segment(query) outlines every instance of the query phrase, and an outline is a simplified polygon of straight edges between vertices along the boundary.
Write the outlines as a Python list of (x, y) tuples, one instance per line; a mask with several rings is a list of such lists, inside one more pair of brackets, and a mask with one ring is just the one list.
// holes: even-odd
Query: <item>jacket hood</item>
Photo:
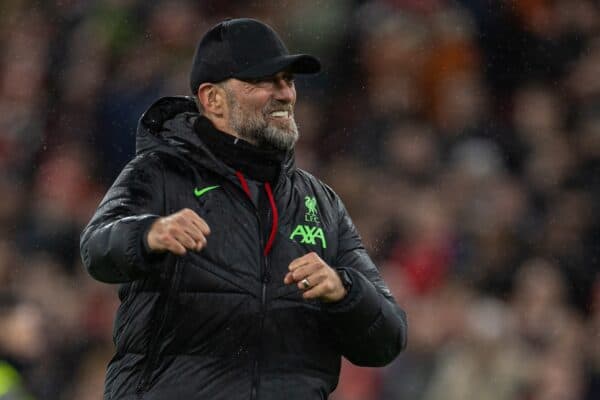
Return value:
[[(152, 104), (139, 120), (136, 135), (136, 155), (154, 151), (166, 153), (177, 156), (191, 158), (203, 165), (218, 170), (222, 174), (232, 173), (230, 169), (220, 160), (214, 156), (202, 140), (201, 135), (195, 129), (196, 120), (201, 116), (193, 98), (188, 96), (175, 96), (173, 97), (163, 97)], [(291, 150), (286, 156), (282, 164), (282, 171), (288, 173), (294, 169), (294, 154)]]
[(156, 150), (171, 153), (178, 147), (186, 144), (199, 146), (201, 142), (198, 136), (194, 131), (193, 126), (194, 121), (200, 114), (194, 101), (191, 97), (183, 96), (177, 97), (164, 97), (158, 100), (147, 109), (142, 115), (138, 123), (136, 138), (136, 155)]

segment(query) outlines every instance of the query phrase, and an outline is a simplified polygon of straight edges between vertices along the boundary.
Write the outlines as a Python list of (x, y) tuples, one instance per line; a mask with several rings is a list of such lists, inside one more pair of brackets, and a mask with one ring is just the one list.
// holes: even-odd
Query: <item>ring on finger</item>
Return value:
[(309, 280), (306, 278), (305, 278), (301, 280), (301, 283), (304, 289), (309, 289), (311, 286)]

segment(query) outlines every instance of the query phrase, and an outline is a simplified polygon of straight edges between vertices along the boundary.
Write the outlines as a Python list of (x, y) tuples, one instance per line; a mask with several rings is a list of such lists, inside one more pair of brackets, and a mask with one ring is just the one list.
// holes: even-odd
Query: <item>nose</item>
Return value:
[(274, 98), (281, 101), (288, 103), (295, 103), (296, 93), (295, 87), (293, 81), (289, 81), (280, 77), (279, 79), (276, 79), (274, 87)]

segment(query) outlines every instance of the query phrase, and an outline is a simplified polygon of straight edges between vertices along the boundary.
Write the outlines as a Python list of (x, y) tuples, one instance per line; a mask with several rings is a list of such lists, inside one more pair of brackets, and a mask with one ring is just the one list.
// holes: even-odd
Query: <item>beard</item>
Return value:
[[(230, 124), (232, 128), (241, 138), (253, 143), (259, 148), (274, 149), (284, 151), (288, 151), (294, 148), (299, 136), (297, 125), (293, 117), (291, 105), (280, 102), (275, 100), (270, 102), (263, 110), (261, 114), (255, 114), (244, 110), (231, 92), (227, 93), (228, 106), (231, 111)], [(285, 109), (289, 111), (290, 116), (287, 124), (278, 126), (277, 122), (268, 120), (269, 113), (277, 109), (278, 110)]]

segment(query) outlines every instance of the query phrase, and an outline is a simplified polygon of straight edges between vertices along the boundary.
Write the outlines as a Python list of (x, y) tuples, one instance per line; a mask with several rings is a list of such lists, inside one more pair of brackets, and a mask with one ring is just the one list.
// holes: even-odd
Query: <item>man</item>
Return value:
[(136, 157), (124, 168), (81, 236), (81, 254), (89, 273), (100, 281), (122, 283), (119, 294), (122, 302), (115, 320), (114, 336), (116, 354), (108, 366), (104, 399), (325, 399), (336, 387), (342, 355), (358, 365), (381, 366), (390, 362), (405, 347), (407, 326), (404, 313), (397, 305), (368, 256), (340, 199), (331, 189), (306, 172), (294, 167), (293, 148), (298, 136), (293, 112), (296, 100), (293, 73), (318, 73), (320, 62), (310, 55), (290, 55), (278, 35), (268, 26), (253, 19), (234, 19), (219, 23), (205, 34), (197, 47), (191, 74), (191, 88), (196, 98), (176, 97), (159, 99), (141, 118), (138, 129)]

